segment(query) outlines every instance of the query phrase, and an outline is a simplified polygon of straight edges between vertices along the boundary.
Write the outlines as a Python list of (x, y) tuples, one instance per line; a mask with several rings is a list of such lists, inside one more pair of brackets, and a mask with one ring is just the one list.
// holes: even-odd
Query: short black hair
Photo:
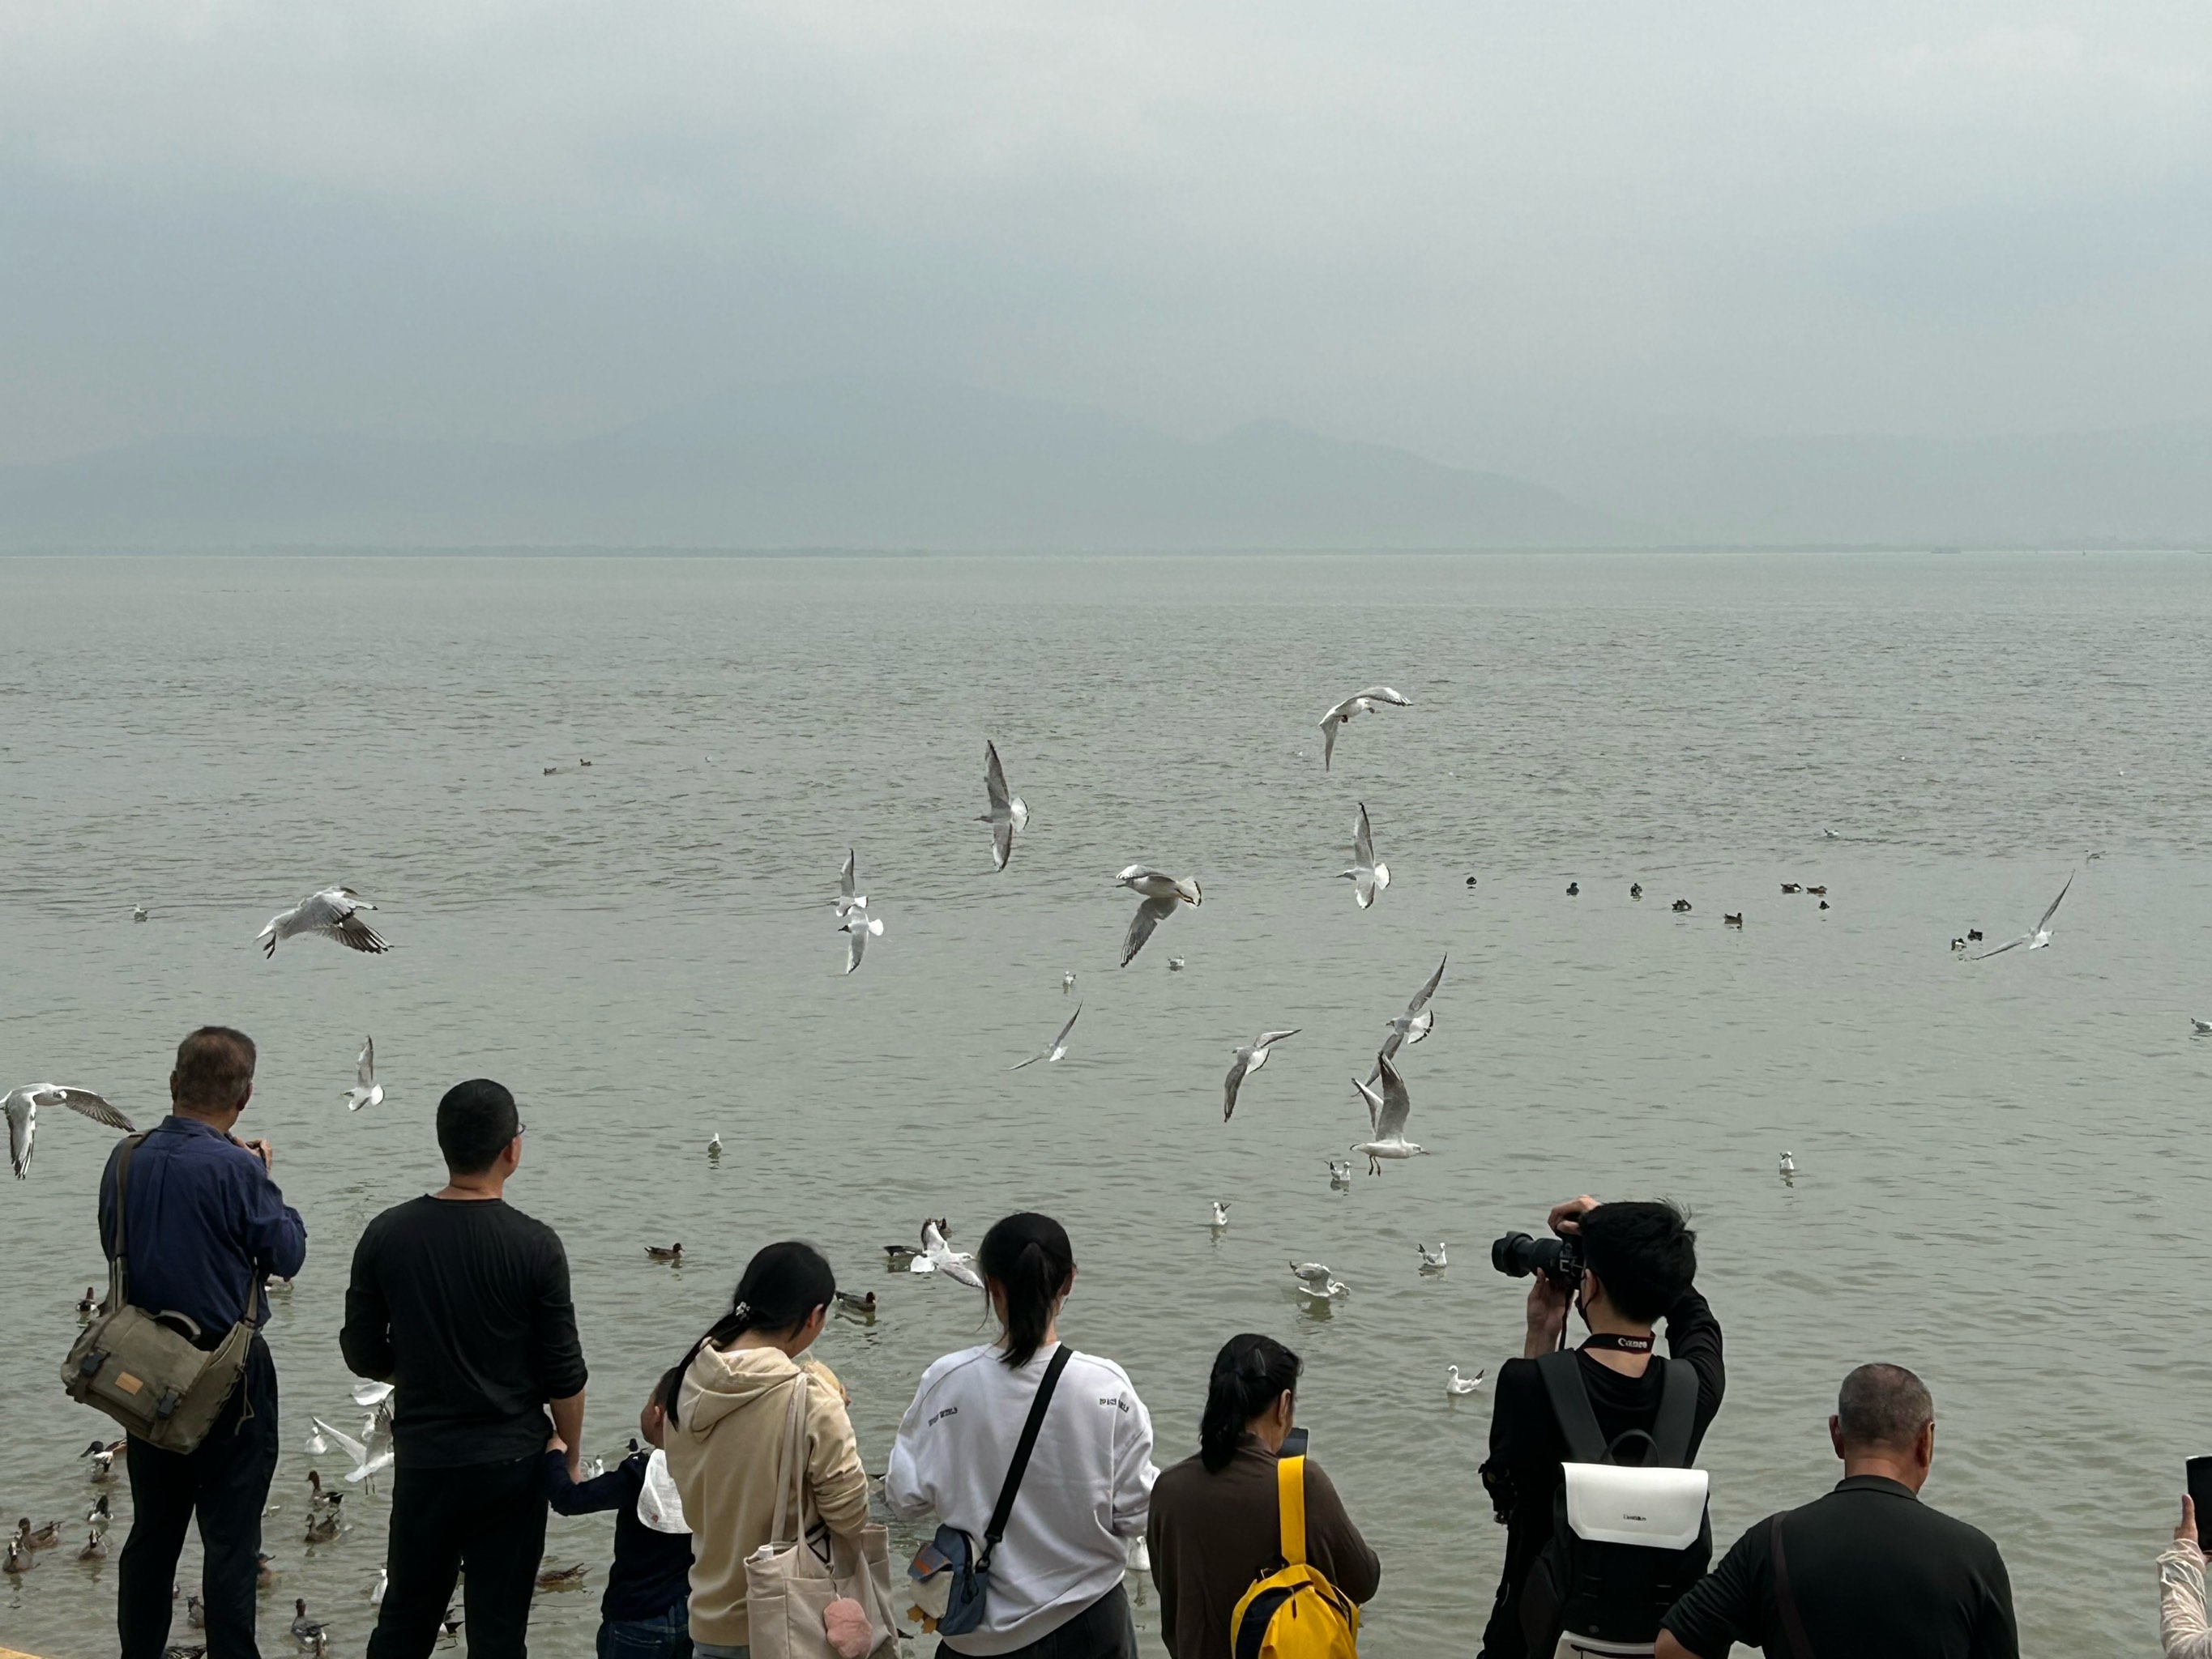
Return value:
[(1580, 1217), (1584, 1260), (1615, 1308), (1629, 1318), (1642, 1322), (1658, 1321), (1692, 1285), (1696, 1272), (1695, 1235), (1685, 1213), (1673, 1203), (1662, 1200), (1606, 1202)]
[(211, 1025), (193, 1030), (179, 1044), (173, 1073), (173, 1092), (178, 1103), (206, 1110), (228, 1111), (242, 1104), (252, 1083), (258, 1056), (256, 1046), (246, 1035), (232, 1028)]
[(479, 1079), (463, 1082), (450, 1089), (440, 1101), (436, 1119), (437, 1139), (451, 1174), (473, 1176), (488, 1171), (520, 1129), (518, 1109), (511, 1091), (494, 1080)]
[(1904, 1450), (1912, 1448), (1924, 1427), (1935, 1419), (1932, 1397), (1922, 1381), (1911, 1371), (1896, 1364), (1876, 1363), (1860, 1365), (1846, 1376), (1838, 1392), (1838, 1434), (1846, 1445)]

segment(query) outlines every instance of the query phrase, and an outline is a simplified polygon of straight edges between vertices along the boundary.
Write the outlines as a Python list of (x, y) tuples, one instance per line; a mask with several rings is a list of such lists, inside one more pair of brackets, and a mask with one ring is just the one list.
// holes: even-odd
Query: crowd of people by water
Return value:
[[(751, 1659), (759, 1567), (781, 1545), (848, 1561), (873, 1525), (870, 1484), (838, 1379), (809, 1353), (837, 1296), (830, 1263), (805, 1242), (771, 1243), (752, 1256), (726, 1311), (641, 1402), (631, 1455), (587, 1478), (580, 1457), (587, 1372), (559, 1237), (504, 1199), (524, 1156), (524, 1127), (508, 1090), (481, 1079), (451, 1089), (435, 1117), (449, 1184), (377, 1215), (355, 1249), (340, 1346), (359, 1376), (394, 1384), (387, 1584), (368, 1645), (368, 1659), (421, 1659), (453, 1628), (457, 1583), (467, 1650), (489, 1659), (523, 1655), (550, 1511), (617, 1516), (599, 1659)], [(1919, 1499), (1935, 1455), (1934, 1402), (1910, 1370), (1869, 1363), (1844, 1378), (1829, 1434), (1843, 1478), (1826, 1496), (1755, 1523), (1716, 1563), (1699, 1483), (1690, 1542), (1593, 1522), (1577, 1468), (1686, 1470), (1722, 1410), (1726, 1379), (1721, 1322), (1696, 1285), (1695, 1235), (1673, 1206), (1577, 1198), (1551, 1212), (1572, 1271), (1531, 1274), (1525, 1354), (1499, 1368), (1484, 1482), (1505, 1533), (1504, 1566), (1486, 1616), (1469, 1601), (1467, 1648), (1486, 1659), (1638, 1654), (1721, 1659), (1740, 1644), (1778, 1658), (2010, 1659), (2018, 1643), (2006, 1566), (1989, 1537)], [(1068, 1234), (1050, 1217), (1021, 1212), (992, 1225), (975, 1255), (998, 1334), (928, 1366), (890, 1447), (881, 1500), (894, 1518), (940, 1525), (893, 1598), (909, 1626), (920, 1611), (945, 1655), (1128, 1659), (1138, 1640), (1124, 1585), (1137, 1540), (1158, 1595), (1160, 1638), (1174, 1659), (1352, 1652), (1360, 1607), (1381, 1594), (1384, 1567), (1296, 1426), (1300, 1358), (1265, 1334), (1234, 1335), (1213, 1360), (1195, 1455), (1159, 1468), (1150, 1413), (1121, 1366), (1063, 1343), (1059, 1318), (1079, 1269)], [(234, 1133), (252, 1096), (256, 1049), (242, 1032), (208, 1026), (183, 1040), (171, 1079), (173, 1115), (131, 1142), (126, 1200), (112, 1159), (99, 1198), (103, 1246), (129, 1236), (131, 1304), (181, 1319), (208, 1341), (267, 1316), (260, 1280), (302, 1269), (307, 1231), (275, 1183), (271, 1147)], [(257, 1328), (241, 1376), (204, 1441), (184, 1454), (130, 1440), (131, 1529), (119, 1557), (117, 1620), (123, 1659), (161, 1659), (170, 1643), (174, 1578), (187, 1526), (198, 1521), (207, 1654), (254, 1659), (260, 1525), (278, 1453), (276, 1367)], [(2212, 1659), (2193, 1504), (2159, 1564), (2168, 1659)], [(817, 1645), (793, 1647), (781, 1624), (764, 1653), (888, 1653), (886, 1632), (841, 1595)], [(977, 1609), (927, 1612), (934, 1565), (972, 1549)], [(294, 1637), (319, 1651), (319, 1629), (302, 1606)], [(1565, 1346), (1571, 1310), (1589, 1331), (1578, 1348)]]

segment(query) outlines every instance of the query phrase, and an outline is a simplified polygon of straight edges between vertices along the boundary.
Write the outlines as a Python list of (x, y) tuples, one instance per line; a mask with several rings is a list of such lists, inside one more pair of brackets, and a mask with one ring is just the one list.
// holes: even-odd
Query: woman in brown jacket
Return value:
[[(1268, 1337), (1245, 1334), (1233, 1338), (1215, 1358), (1200, 1428), (1200, 1453), (1160, 1473), (1152, 1495), (1146, 1540), (1160, 1604), (1160, 1631), (1171, 1659), (1232, 1659), (1230, 1623), (1236, 1605), (1253, 1583), (1283, 1566), (1276, 1462), (1293, 1425), (1296, 1385), (1303, 1367), (1297, 1356)], [(1364, 1605), (1379, 1585), (1380, 1563), (1350, 1519), (1328, 1476), (1309, 1458), (1305, 1465), (1307, 1560), (1348, 1597)]]

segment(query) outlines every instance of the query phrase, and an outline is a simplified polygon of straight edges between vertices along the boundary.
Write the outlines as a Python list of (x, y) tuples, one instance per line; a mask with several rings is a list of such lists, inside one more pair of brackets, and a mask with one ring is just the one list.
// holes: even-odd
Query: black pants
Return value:
[[(1131, 1611), (1124, 1588), (1117, 1586), (1061, 1626), (1036, 1641), (1004, 1653), (1000, 1659), (1137, 1659), (1139, 1652)], [(949, 1643), (940, 1643), (939, 1655), (961, 1659)]]
[(258, 1659), (255, 1632), (258, 1562), (261, 1540), (261, 1518), (278, 1456), (277, 1382), (270, 1352), (258, 1334), (252, 1342), (240, 1385), (201, 1447), (187, 1455), (167, 1452), (131, 1437), (126, 1453), (133, 1521), (118, 1564), (117, 1619), (122, 1659), (160, 1659), (168, 1644), (177, 1565), (188, 1527), (196, 1513), (205, 1559), (201, 1589), (210, 1659)]
[(544, 1550), (548, 1511), (540, 1457), (533, 1455), (510, 1463), (444, 1468), (398, 1468), (394, 1482), (387, 1556), (388, 1587), (367, 1651), (368, 1659), (423, 1659), (432, 1650), (460, 1572), (465, 1569), (464, 1633), (471, 1659), (520, 1659), (526, 1654), (528, 1617)]

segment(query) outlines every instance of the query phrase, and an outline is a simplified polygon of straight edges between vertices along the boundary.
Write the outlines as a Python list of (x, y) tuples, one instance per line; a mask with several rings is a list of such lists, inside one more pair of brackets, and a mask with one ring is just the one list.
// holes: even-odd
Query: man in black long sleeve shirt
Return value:
[(1829, 1432), (1845, 1476), (1832, 1492), (1810, 1504), (1754, 1523), (1715, 1569), (1667, 1613), (1655, 1659), (1725, 1659), (1734, 1643), (1761, 1647), (1773, 1659), (1808, 1659), (1809, 1655), (1881, 1655), (1885, 1659), (2018, 1659), (2016, 1626), (2006, 1570), (1996, 1544), (1979, 1530), (1918, 1501), (1933, 1460), (1933, 1403), (1920, 1380), (1900, 1366), (1861, 1366), (1845, 1379)]
[[(1694, 1236), (1670, 1205), (1644, 1203), (1600, 1206), (1586, 1196), (1554, 1207), (1549, 1220), (1555, 1233), (1581, 1238), (1586, 1268), (1576, 1297), (1593, 1335), (1577, 1356), (1578, 1370), (1601, 1432), (1608, 1443), (1631, 1429), (1650, 1430), (1657, 1419), (1665, 1365), (1687, 1363), (1697, 1373), (1699, 1386), (1689, 1453), (1693, 1456), (1721, 1405), (1725, 1382), (1720, 1325), (1694, 1285)], [(1479, 1659), (1522, 1659), (1531, 1651), (1522, 1624), (1522, 1596), (1531, 1570), (1553, 1536), (1555, 1500), (1569, 1451), (1534, 1360), (1560, 1345), (1571, 1292), (1538, 1273), (1531, 1282), (1525, 1358), (1506, 1362), (1498, 1374), (1488, 1457), (1480, 1470), (1498, 1519), (1508, 1528), (1505, 1559)], [(1667, 1324), (1665, 1360), (1651, 1352), (1654, 1323), (1662, 1316)]]
[(421, 1659), (430, 1652), (460, 1571), (467, 1570), (465, 1612), (472, 1659), (520, 1659), (544, 1535), (547, 1504), (538, 1463), (551, 1427), (572, 1449), (580, 1443), (586, 1373), (576, 1332), (566, 1255), (553, 1230), (504, 1204), (503, 1187), (520, 1160), (522, 1129), (511, 1093), (496, 1083), (481, 1079), (456, 1085), (440, 1103), (436, 1133), (450, 1172), (447, 1188), (383, 1212), (368, 1224), (355, 1253), (340, 1346), (357, 1374), (393, 1382), (395, 1468), (387, 1590), (368, 1649), (369, 1659)]

